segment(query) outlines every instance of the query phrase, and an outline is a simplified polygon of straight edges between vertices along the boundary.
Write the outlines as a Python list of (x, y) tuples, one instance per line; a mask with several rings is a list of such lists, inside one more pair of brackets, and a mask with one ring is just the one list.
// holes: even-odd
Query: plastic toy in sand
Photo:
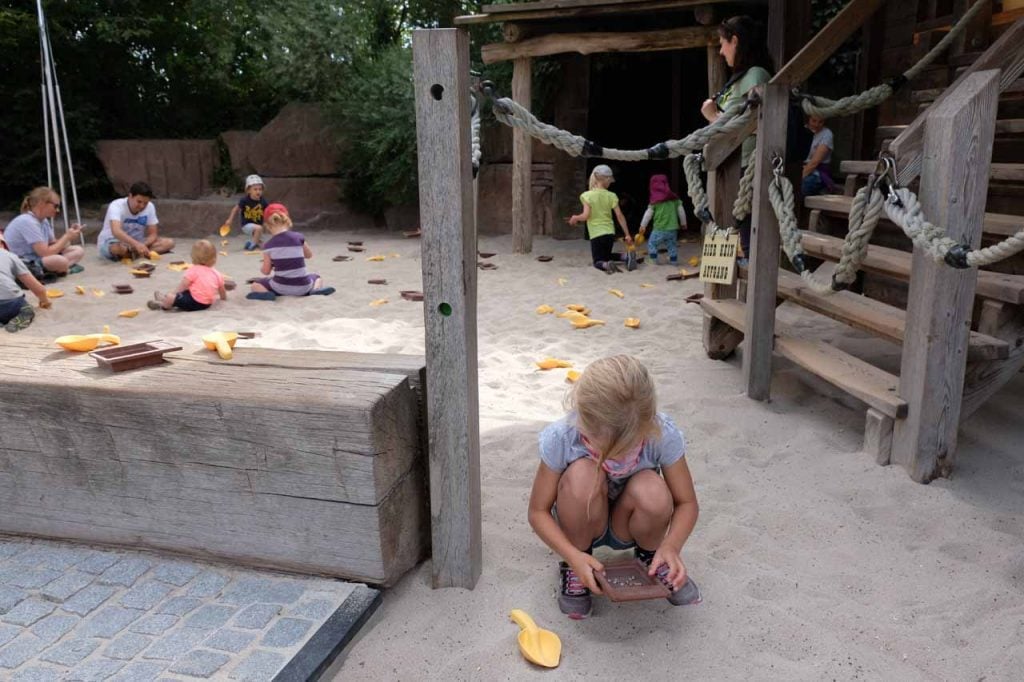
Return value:
[(521, 609), (513, 609), (510, 613), (510, 617), (521, 629), (517, 639), (521, 653), (530, 662), (544, 667), (553, 668), (558, 666), (560, 661), (561, 643), (557, 635), (551, 631), (539, 628), (533, 619)]
[(546, 358), (542, 360), (534, 363), (542, 370), (548, 370), (558, 368), (570, 368), (573, 366), (571, 362), (555, 358)]
[(629, 328), (636, 329), (640, 327), (640, 318), (625, 318), (624, 326)]
[(231, 360), (233, 356), (233, 349), (238, 338), (237, 332), (213, 332), (203, 336), (202, 340), (205, 346), (209, 350), (216, 350), (219, 356), (225, 360)]
[(82, 335), (69, 335), (58, 337), (55, 341), (56, 344), (66, 350), (77, 352), (86, 352), (94, 350), (102, 343), (114, 345), (120, 344), (120, 339), (118, 336), (105, 332), (101, 333)]

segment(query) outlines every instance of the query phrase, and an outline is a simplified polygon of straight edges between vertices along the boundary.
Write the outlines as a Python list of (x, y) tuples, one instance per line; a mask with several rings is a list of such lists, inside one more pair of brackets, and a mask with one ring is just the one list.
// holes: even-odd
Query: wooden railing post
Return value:
[[(532, 139), (527, 131), (517, 127), (513, 131), (512, 208), (513, 234), (513, 253), (529, 254), (532, 250), (533, 217), (532, 202)], [(514, 59), (512, 86), (512, 99), (527, 109), (531, 109), (532, 85), (532, 60), (529, 56)]]
[(744, 379), (748, 397), (758, 400), (767, 400), (770, 396), (774, 342), (774, 331), (781, 241), (778, 222), (769, 200), (768, 187), (773, 178), (773, 158), (779, 156), (784, 162), (789, 100), (789, 89), (786, 85), (769, 83), (765, 85), (759, 113), (757, 147), (752, 163), (756, 163), (754, 183), (748, 290), (746, 304), (746, 333), (743, 360)]
[[(927, 482), (950, 471), (956, 446), (977, 272), (975, 268), (960, 270), (934, 261), (915, 246), (909, 290), (898, 395), (909, 403), (908, 417), (895, 423), (891, 462), (903, 465), (915, 481)], [(925, 121), (920, 197), (924, 216), (933, 224), (944, 226), (949, 237), (977, 248), (981, 240), (999, 88), (999, 71), (991, 70), (970, 75), (932, 107)]]
[(415, 30), (413, 34), (414, 77), (422, 232), (421, 255), (423, 276), (427, 377), (426, 391), (429, 452), (433, 587), (475, 587), (482, 565), (476, 310), (477, 301), (476, 228), (473, 219), (469, 91), (469, 38), (464, 29)]
[[(733, 224), (732, 209), (736, 197), (741, 174), (740, 163), (740, 153), (738, 149), (726, 162), (715, 169), (708, 171), (707, 184), (708, 204), (714, 218), (720, 225), (729, 226)], [(710, 358), (720, 360), (729, 357), (743, 339), (743, 333), (726, 323), (705, 312), (703, 319), (703, 342), (705, 350)], [(704, 295), (710, 299), (730, 299), (736, 297), (737, 286), (706, 283), (704, 287)]]

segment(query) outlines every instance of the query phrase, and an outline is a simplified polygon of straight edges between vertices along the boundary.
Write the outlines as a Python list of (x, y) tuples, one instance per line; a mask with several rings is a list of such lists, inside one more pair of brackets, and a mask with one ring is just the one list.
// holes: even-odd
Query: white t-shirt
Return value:
[(102, 244), (107, 240), (115, 238), (111, 226), (111, 221), (120, 221), (125, 232), (135, 240), (143, 241), (148, 227), (157, 225), (158, 221), (155, 206), (151, 200), (144, 210), (137, 214), (133, 214), (128, 205), (128, 198), (124, 197), (110, 202), (104, 221), (103, 227), (98, 238), (98, 244)]

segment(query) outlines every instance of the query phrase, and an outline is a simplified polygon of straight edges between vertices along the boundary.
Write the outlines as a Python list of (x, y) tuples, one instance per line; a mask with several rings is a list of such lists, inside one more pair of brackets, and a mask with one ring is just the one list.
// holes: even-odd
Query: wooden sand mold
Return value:
[(214, 557), (246, 564), (336, 576), (389, 586), (429, 552), (429, 518), (421, 414), (424, 367), (423, 357), (236, 348), (234, 360), (225, 363), (206, 350), (190, 349), (168, 356), (171, 362), (135, 371), (111, 373), (85, 354), (70, 354), (33, 341), (6, 339), (5, 371), (0, 382), (0, 408), (7, 417), (0, 433), (0, 532), (151, 548)]

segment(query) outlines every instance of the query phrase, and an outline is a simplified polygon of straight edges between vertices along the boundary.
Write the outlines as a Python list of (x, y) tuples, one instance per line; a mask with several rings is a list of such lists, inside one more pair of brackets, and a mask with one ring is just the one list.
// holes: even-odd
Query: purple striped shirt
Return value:
[(263, 252), (269, 256), (273, 270), (273, 276), (269, 281), (270, 287), (276, 294), (283, 295), (304, 296), (310, 292), (316, 279), (316, 275), (307, 274), (304, 253), (305, 238), (300, 232), (284, 231), (272, 237), (263, 244)]

